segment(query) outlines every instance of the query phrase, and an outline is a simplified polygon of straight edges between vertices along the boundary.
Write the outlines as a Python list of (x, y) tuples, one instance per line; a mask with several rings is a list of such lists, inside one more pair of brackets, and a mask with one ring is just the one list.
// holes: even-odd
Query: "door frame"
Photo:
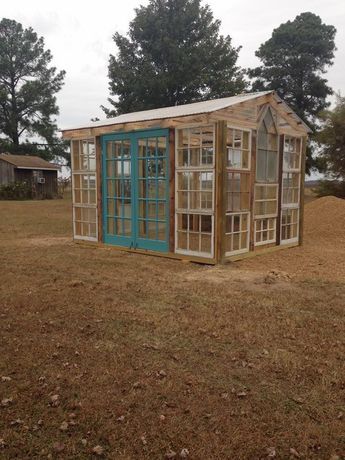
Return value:
[[(102, 206), (103, 242), (109, 244), (136, 249), (143, 249), (169, 253), (170, 220), (170, 201), (169, 176), (170, 172), (169, 155), (169, 129), (156, 128), (152, 129), (113, 133), (101, 136), (102, 178)], [(138, 172), (138, 140), (153, 137), (166, 137), (166, 174), (165, 181), (166, 185), (165, 190), (166, 220), (165, 237), (165, 241), (154, 240), (139, 237), (138, 190), (139, 177)], [(106, 158), (106, 142), (116, 140), (129, 140), (131, 145), (131, 155), (130, 155), (131, 169), (131, 236), (113, 235), (109, 235), (106, 230), (107, 226), (107, 203)]]

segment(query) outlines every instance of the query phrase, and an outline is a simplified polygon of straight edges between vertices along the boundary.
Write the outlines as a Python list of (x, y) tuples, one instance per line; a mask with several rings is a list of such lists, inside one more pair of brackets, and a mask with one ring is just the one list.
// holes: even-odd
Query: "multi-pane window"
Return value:
[(225, 253), (231, 255), (248, 251), (249, 243), (249, 212), (242, 212), (244, 213), (230, 214), (226, 214), (225, 231)]
[(214, 173), (210, 171), (177, 171), (177, 185), (178, 189), (177, 198), (177, 209), (187, 209), (191, 211), (212, 210), (213, 206), (213, 181)]
[(82, 140), (72, 141), (71, 147), (72, 159), (72, 173), (73, 195), (73, 225), (75, 238), (97, 240), (97, 220), (96, 175), (96, 163), (95, 144), (92, 138), (87, 140)]
[(295, 208), (289, 208), (285, 209), (282, 209), (281, 226), (281, 239), (288, 241), (298, 239), (298, 235), (299, 213), (299, 209)]
[(281, 216), (281, 242), (283, 243), (298, 242), (298, 237), (299, 204), (300, 202), (300, 176), (302, 152), (302, 139), (298, 137), (286, 136), (284, 138), (283, 167), (282, 180), (282, 192), (281, 201), (282, 205)]
[(273, 216), (273, 217), (277, 215), (278, 195), (278, 185), (272, 184), (267, 184), (263, 185), (261, 184), (255, 184), (255, 217), (268, 216)]
[(289, 136), (285, 136), (284, 141), (283, 167), (283, 170), (288, 171), (294, 170), (298, 171), (300, 170), (301, 156), (301, 138), (298, 138)]
[(214, 219), (214, 132), (214, 125), (176, 129), (176, 235), (175, 248), (176, 252), (192, 254), (208, 257), (213, 257)]
[(258, 129), (257, 142), (256, 169), (255, 200), (254, 219), (255, 217), (255, 245), (266, 244), (275, 242), (276, 234), (276, 221), (278, 209), (278, 135), (272, 109), (268, 107), (261, 123)]
[(283, 172), (282, 181), (282, 204), (285, 205), (298, 205), (299, 201), (299, 192), (300, 174), (293, 172)]
[(187, 251), (193, 253), (205, 254), (207, 255), (210, 253), (213, 246), (212, 242), (213, 234), (213, 215), (197, 214), (177, 213), (177, 242), (176, 249), (179, 251)]
[(177, 157), (176, 166), (181, 168), (206, 167), (212, 167), (214, 164), (214, 150), (213, 146), (214, 142), (214, 129), (212, 124), (207, 126), (181, 129), (177, 130)]
[(225, 227), (225, 255), (228, 256), (249, 251), (250, 208), (250, 157), (251, 153), (250, 144), (251, 140), (250, 131), (229, 127), (227, 129), (227, 157), (225, 183), (226, 196)]
[(265, 218), (261, 219), (255, 219), (255, 245), (259, 245), (271, 243), (275, 242), (276, 236), (276, 218)]
[(250, 174), (241, 172), (227, 171), (226, 176), (226, 204), (227, 212), (233, 212), (244, 211), (249, 210), (250, 206)]
[(229, 127), (227, 129), (227, 167), (231, 169), (235, 169), (250, 170), (250, 132)]
[(271, 109), (266, 110), (266, 114), (258, 130), (257, 145), (258, 143), (256, 163), (256, 181), (259, 182), (274, 183), (278, 181), (278, 137)]

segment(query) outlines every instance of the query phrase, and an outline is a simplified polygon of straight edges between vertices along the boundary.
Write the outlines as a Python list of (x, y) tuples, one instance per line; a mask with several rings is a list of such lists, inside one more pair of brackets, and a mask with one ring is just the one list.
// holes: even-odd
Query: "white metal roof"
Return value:
[(129, 113), (120, 115), (116, 117), (89, 123), (64, 129), (63, 131), (78, 129), (98, 127), (125, 123), (129, 123), (162, 119), (179, 117), (193, 115), (208, 113), (223, 109), (246, 101), (260, 97), (267, 94), (273, 93), (273, 91), (261, 91), (263, 92), (248, 93), (244, 93), (235, 96), (211, 100), (187, 104), (155, 109)]

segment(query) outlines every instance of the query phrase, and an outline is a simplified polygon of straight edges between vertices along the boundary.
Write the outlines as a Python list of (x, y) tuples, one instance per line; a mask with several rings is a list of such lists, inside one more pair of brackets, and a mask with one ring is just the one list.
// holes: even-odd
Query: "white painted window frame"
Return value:
[[(214, 259), (214, 253), (215, 227), (214, 221), (215, 209), (215, 187), (216, 183), (215, 170), (215, 162), (216, 150), (215, 139), (216, 123), (193, 123), (191, 124), (185, 124), (181, 125), (175, 129), (175, 203), (177, 206), (178, 200), (178, 172), (213, 172), (212, 203), (212, 210), (197, 210), (191, 211), (188, 209), (182, 209), (175, 206), (175, 253), (200, 257)], [(213, 126), (213, 161), (211, 165), (193, 166), (178, 166), (178, 154), (179, 150), (178, 145), (178, 131), (183, 129), (200, 128), (208, 126)], [(211, 253), (193, 251), (181, 249), (178, 248), (178, 215), (183, 214), (191, 215), (189, 214), (204, 215), (211, 215), (212, 228), (211, 239)], [(187, 230), (187, 246), (189, 246), (189, 233)], [(189, 196), (188, 198), (188, 204), (189, 202)]]
[[(269, 217), (265, 216), (261, 218), (255, 219), (254, 224), (254, 244), (255, 246), (259, 246), (274, 243), (276, 242), (277, 221), (277, 217)], [(274, 220), (274, 229), (270, 229), (264, 230), (261, 227), (260, 232), (261, 234), (265, 231), (270, 231), (274, 230), (274, 238), (270, 240), (261, 241), (257, 242), (257, 226), (258, 222), (263, 220), (265, 219), (269, 219)]]
[[(228, 150), (226, 153), (226, 166), (225, 164), (226, 173), (242, 173), (247, 174), (251, 172), (251, 166), (252, 144), (252, 130), (250, 129), (237, 126), (227, 122), (227, 129), (230, 129), (238, 131), (245, 132), (249, 133), (248, 156), (248, 168), (234, 168), (227, 165)], [(248, 216), (247, 246), (245, 249), (243, 249), (232, 251), (225, 251), (225, 257), (229, 257), (235, 255), (244, 253), (249, 252), (250, 232), (251, 224), (250, 226), (251, 218), (251, 210), (237, 211), (225, 212), (225, 216), (232, 215), (236, 215), (247, 214)], [(243, 134), (241, 137), (241, 143), (243, 143)], [(243, 162), (243, 158), (241, 158), (241, 165)], [(225, 233), (226, 235), (231, 233)], [(241, 151), (244, 149), (240, 149)], [(250, 189), (249, 192), (250, 195)]]
[[(92, 141), (96, 149), (96, 139), (93, 137), (89, 137), (87, 138), (83, 138), (73, 139), (70, 144), (71, 158), (71, 167), (72, 189), (72, 208), (73, 230), (73, 238), (76, 240), (82, 240), (89, 241), (93, 242), (98, 241), (98, 219), (99, 219), (97, 206), (98, 192), (97, 169), (97, 162), (95, 161), (96, 165), (95, 170), (85, 169), (80, 169), (76, 170), (74, 167), (73, 142), (77, 141), (79, 144), (79, 153), (80, 151), (82, 141)], [(83, 175), (81, 174), (95, 175), (95, 204), (89, 204), (75, 203), (74, 195), (75, 187), (75, 183), (74, 179), (75, 175)], [(85, 236), (81, 235), (77, 235), (76, 231), (76, 227), (77, 223), (75, 217), (75, 208), (81, 208), (96, 209), (96, 237)], [(95, 152), (95, 158), (96, 156), (96, 150)], [(80, 152), (79, 155), (80, 158)]]
[(295, 238), (285, 239), (283, 240), (281, 237), (280, 244), (283, 245), (290, 244), (298, 242), (299, 238), (298, 236), (299, 234), (299, 218), (300, 208), (298, 207), (291, 207), (287, 208), (287, 207), (281, 209), (281, 234), (282, 236), (282, 231), (284, 226), (282, 222), (283, 211), (292, 210), (296, 210), (298, 211), (297, 224), (297, 235)]
[[(254, 214), (254, 218), (255, 220), (267, 218), (276, 218), (278, 215), (278, 204), (279, 188), (279, 184), (277, 183), (263, 183), (259, 182), (259, 183), (255, 182), (254, 187), (254, 208), (253, 210)], [(273, 202), (275, 201), (277, 205), (276, 211), (275, 213), (267, 214), (260, 215), (260, 214), (256, 215), (255, 212), (255, 206), (256, 202)], [(261, 187), (265, 186), (272, 187), (276, 187), (276, 194), (275, 198), (265, 199), (256, 199), (256, 188), (257, 186)]]
[[(246, 248), (241, 249), (233, 251), (226, 251), (225, 254), (226, 257), (245, 253), (249, 251), (250, 233), (250, 211), (241, 211), (239, 212), (228, 212), (227, 211), (226, 216), (246, 215), (248, 216), (247, 223), (247, 230), (246, 230), (247, 233)], [(240, 234), (245, 233), (245, 231), (238, 231), (240, 232), (235, 232), (229, 233), (225, 232), (225, 235), (229, 235)], [(242, 217), (241, 219), (241, 226), (242, 224)]]
[[(228, 148), (227, 146), (226, 166), (225, 164), (226, 169), (228, 169), (235, 172), (236, 171), (243, 171), (250, 172), (251, 170), (251, 160), (252, 140), (252, 130), (250, 129), (239, 127), (236, 126), (228, 123), (227, 125), (227, 129), (230, 129), (238, 131), (245, 132), (249, 133), (249, 137), (248, 162), (248, 168), (237, 168), (231, 167), (227, 165), (228, 152)], [(241, 144), (243, 144), (243, 134), (241, 137)], [(241, 163), (243, 163), (243, 158), (241, 154)], [(246, 149), (241, 148), (240, 150), (242, 154), (242, 151)]]
[[(281, 202), (280, 235), (280, 244), (283, 245), (295, 243), (298, 243), (299, 239), (299, 227), (300, 229), (299, 218), (300, 209), (301, 191), (300, 183), (301, 169), (302, 153), (303, 137), (299, 136), (284, 135), (283, 146), (284, 146), (283, 155), (284, 158), (285, 146), (286, 138), (299, 138), (300, 142), (299, 163), (299, 168), (285, 168), (283, 160), (282, 177), (281, 196), (280, 198)], [(299, 174), (299, 178), (298, 185), (299, 183), (298, 192), (298, 203), (283, 203), (283, 174), (286, 173)], [(283, 232), (282, 231), (283, 227), (282, 218), (284, 210), (288, 210), (291, 209), (298, 210), (297, 229), (297, 237), (283, 240), (282, 237)]]

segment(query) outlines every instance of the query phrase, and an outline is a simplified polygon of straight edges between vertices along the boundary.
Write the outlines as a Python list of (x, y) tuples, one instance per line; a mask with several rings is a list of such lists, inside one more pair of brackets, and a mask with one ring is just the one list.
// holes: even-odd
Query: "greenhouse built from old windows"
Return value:
[(297, 245), (302, 242), (303, 228), (303, 198), (306, 140), (310, 130), (275, 92), (268, 91), (241, 95), (196, 103), (126, 114), (62, 131), (65, 139), (71, 140), (73, 203), (73, 224), (74, 238), (111, 245), (117, 248), (209, 263), (219, 263), (244, 257), (249, 254)]

